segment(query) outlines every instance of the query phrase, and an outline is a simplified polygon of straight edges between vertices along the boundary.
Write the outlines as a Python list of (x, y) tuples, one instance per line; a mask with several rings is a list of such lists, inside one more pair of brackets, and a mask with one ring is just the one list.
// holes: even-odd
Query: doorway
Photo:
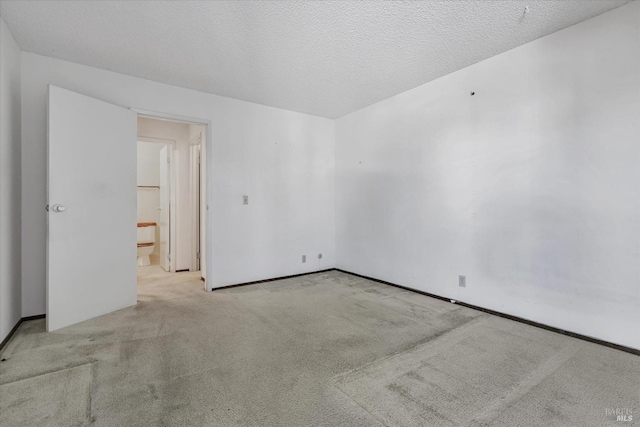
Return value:
[[(205, 269), (211, 270), (211, 264), (204, 262), (212, 244), (208, 205), (209, 201), (207, 161), (201, 162), (198, 182), (201, 193), (198, 203), (202, 213), (197, 222), (200, 239), (193, 238), (192, 232), (186, 231), (186, 244), (180, 245), (180, 232), (171, 233), (172, 227), (178, 228), (182, 217), (191, 218), (191, 214), (179, 211), (185, 205), (188, 212), (196, 202), (189, 200), (194, 191), (189, 191), (190, 144), (197, 131), (200, 135), (201, 159), (211, 160), (211, 153), (207, 153), (206, 144), (211, 144), (209, 121), (199, 120), (123, 107), (49, 84), (47, 116), (47, 172), (46, 307), (47, 331), (55, 330), (137, 304), (136, 239), (137, 203), (137, 144), (143, 137), (164, 139), (165, 143), (160, 149), (172, 165), (167, 170), (166, 198), (177, 200), (168, 209), (169, 235), (167, 239), (172, 265), (167, 273), (158, 265), (163, 273), (178, 277), (172, 270), (201, 268), (189, 274), (206, 279)], [(188, 127), (194, 134), (182, 139), (144, 134), (138, 122), (143, 119), (152, 119), (159, 123), (174, 122)], [(200, 252), (201, 264), (193, 263), (192, 256)], [(180, 171), (187, 172), (187, 179), (179, 179)], [(144, 244), (163, 240), (157, 236)], [(175, 141), (175, 149), (169, 150), (171, 140)], [(211, 290), (204, 282), (203, 290)], [(186, 185), (186, 190), (181, 192), (181, 185)], [(187, 144), (178, 145), (183, 139)]]
[(175, 223), (172, 219), (176, 217), (176, 178), (173, 166), (175, 162), (175, 140), (139, 136), (137, 143), (137, 249), (137, 267), (144, 267), (157, 265), (167, 272), (175, 272), (175, 267), (171, 262), (171, 254), (175, 252), (175, 245), (172, 236), (176, 236)]
[[(138, 272), (142, 275), (161, 267), (164, 272), (172, 273), (204, 271), (204, 247), (206, 208), (205, 181), (205, 168), (202, 161), (206, 131), (205, 125), (138, 114), (138, 179), (137, 188)], [(204, 279), (205, 273), (199, 275)]]

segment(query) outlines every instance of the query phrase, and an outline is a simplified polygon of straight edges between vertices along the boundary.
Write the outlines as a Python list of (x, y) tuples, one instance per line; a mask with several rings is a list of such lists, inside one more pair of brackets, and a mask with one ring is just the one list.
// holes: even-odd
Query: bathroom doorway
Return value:
[(175, 268), (171, 262), (171, 256), (175, 251), (172, 237), (175, 233), (175, 225), (171, 218), (176, 218), (175, 183), (175, 176), (173, 172), (175, 161), (175, 141), (166, 139), (138, 136), (137, 149), (137, 222), (138, 255), (137, 262), (138, 267), (157, 265), (167, 272), (175, 272)]
[(206, 125), (154, 117), (140, 114), (138, 118), (138, 181), (137, 196), (138, 254), (137, 262), (139, 274), (144, 274), (152, 271), (174, 273), (200, 271), (204, 281), (205, 262), (204, 255), (206, 204), (204, 180), (205, 170), (203, 159)]

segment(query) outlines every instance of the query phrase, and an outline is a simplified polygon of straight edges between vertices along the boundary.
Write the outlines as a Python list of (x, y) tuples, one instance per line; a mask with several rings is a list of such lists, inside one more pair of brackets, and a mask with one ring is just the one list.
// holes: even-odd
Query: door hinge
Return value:
[(167, 256), (167, 258), (170, 262), (171, 260), (171, 256), (170, 252)]
[(170, 163), (170, 159), (171, 161), (170, 157), (167, 157), (167, 163)]
[(48, 213), (49, 209), (49, 205), (47, 204), (45, 208), (45, 209)]
[(197, 259), (200, 260), (201, 259), (201, 255), (199, 251), (196, 255)]

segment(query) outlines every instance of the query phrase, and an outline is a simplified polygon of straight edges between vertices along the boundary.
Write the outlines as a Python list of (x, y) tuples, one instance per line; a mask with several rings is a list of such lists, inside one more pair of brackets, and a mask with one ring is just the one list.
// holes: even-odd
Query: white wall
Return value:
[[(52, 84), (122, 106), (211, 120), (210, 135), (212, 150), (206, 152), (211, 165), (209, 202), (213, 245), (207, 256), (214, 275), (206, 279), (214, 287), (335, 267), (334, 190), (334, 122), (330, 120), (171, 86), (24, 52), (22, 56), (23, 222), (22, 230), (23, 246), (23, 316), (45, 313), (45, 250), (46, 118), (45, 113), (47, 84)], [(250, 204), (245, 207), (241, 202), (244, 194), (250, 195)], [(305, 265), (300, 262), (300, 254), (307, 254), (309, 260)], [(319, 252), (323, 253), (322, 261), (316, 258)]]
[(21, 53), (4, 21), (0, 17), (0, 342), (5, 338), (21, 317), (21, 238), (20, 234), (21, 222), (21, 151), (20, 147), (21, 135), (21, 110), (20, 87)]
[[(639, 2), (633, 3), (489, 59), (336, 120), (336, 223), (338, 268), (344, 269), (631, 347), (640, 348), (640, 282), (639, 259), (640, 225), (640, 85)], [(458, 274), (467, 275), (467, 288), (458, 288)]]
[(137, 186), (160, 186), (160, 151), (166, 144), (160, 143), (138, 141), (137, 146)]

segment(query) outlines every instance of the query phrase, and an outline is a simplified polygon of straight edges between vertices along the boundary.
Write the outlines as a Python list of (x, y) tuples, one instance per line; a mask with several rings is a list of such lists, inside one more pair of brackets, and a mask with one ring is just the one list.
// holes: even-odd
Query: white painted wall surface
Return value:
[[(634, 348), (640, 348), (640, 42), (640, 2), (633, 3), (512, 50), (338, 119), (336, 123), (336, 224), (338, 268), (352, 271)], [(458, 274), (467, 275), (467, 288), (458, 287)]]
[(190, 125), (171, 121), (150, 119), (142, 117), (138, 118), (138, 137), (166, 139), (175, 141), (174, 165), (172, 173), (175, 173), (177, 187), (171, 190), (176, 192), (176, 232), (176, 252), (175, 256), (176, 270), (188, 270), (191, 266), (191, 245), (192, 241), (190, 187), (190, 162), (189, 131)]
[(138, 141), (137, 146), (137, 186), (160, 186), (160, 164), (159, 151), (166, 145), (161, 143)]
[[(210, 199), (213, 246), (207, 260), (214, 274), (206, 279), (214, 287), (335, 267), (334, 190), (334, 122), (330, 120), (180, 88), (24, 52), (22, 56), (23, 168), (23, 227), (23, 316), (42, 314), (45, 309), (44, 243), (46, 234), (44, 208), (46, 176), (46, 123), (45, 108), (47, 84), (52, 84), (118, 105), (210, 120), (211, 150), (207, 154), (212, 161)], [(246, 206), (241, 203), (244, 194), (250, 195), (250, 204)], [(308, 263), (300, 263), (300, 254), (308, 254)], [(317, 252), (323, 252), (322, 260), (317, 259)]]
[(21, 317), (21, 183), (21, 101), (20, 96), (21, 52), (4, 22), (0, 17), (0, 342), (5, 338)]

